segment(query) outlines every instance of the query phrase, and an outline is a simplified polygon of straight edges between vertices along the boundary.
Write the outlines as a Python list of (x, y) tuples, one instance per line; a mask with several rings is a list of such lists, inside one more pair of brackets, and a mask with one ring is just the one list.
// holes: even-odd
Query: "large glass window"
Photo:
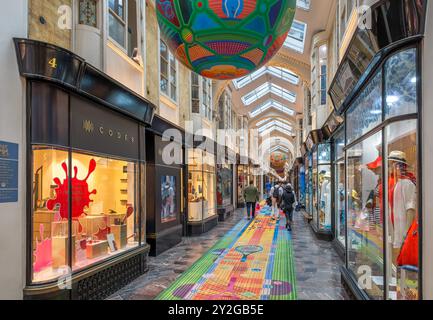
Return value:
[(318, 197), (317, 199), (318, 193), (318, 174), (317, 151), (313, 153), (312, 168), (312, 210), (313, 222), (317, 227), (318, 223)]
[(108, 5), (109, 15), (108, 13), (109, 32), (109, 36), (119, 45), (125, 49), (130, 57), (136, 57), (138, 54), (138, 5), (136, 0), (109, 0)]
[(215, 156), (211, 154), (206, 152), (204, 156), (204, 168), (203, 172), (204, 174), (203, 189), (205, 200), (204, 198), (203, 215), (203, 220), (213, 216), (217, 214), (216, 188), (216, 177)]
[(405, 299), (409, 300), (418, 299), (418, 269), (419, 265), (418, 258), (419, 243), (418, 232), (418, 220), (419, 216), (417, 198), (417, 120), (408, 120), (391, 124), (386, 128), (388, 197), (387, 206), (388, 240), (387, 260), (388, 290), (388, 298), (395, 300)]
[(200, 113), (200, 84), (199, 80), (200, 76), (197, 73), (193, 72), (191, 74), (191, 91), (192, 109), (192, 113), (196, 113), (196, 114)]
[[(353, 272), (361, 288), (373, 299), (410, 300), (419, 298), (419, 220), (422, 214), (419, 210), (418, 195), (418, 153), (417, 120), (414, 115), (418, 112), (417, 89), (417, 48), (412, 48), (397, 52), (387, 59), (382, 68), (384, 79), (378, 79), (382, 72), (373, 78), (347, 113), (347, 138), (349, 143), (365, 134), (369, 134), (363, 141), (346, 150), (346, 176), (347, 182), (346, 199), (348, 234), (348, 266)], [(382, 122), (382, 110), (385, 118), (393, 121), (376, 134), (371, 135), (371, 131)], [(407, 120), (396, 121), (395, 117), (405, 115)], [(382, 94), (382, 80), (384, 80), (385, 86)], [(366, 101), (360, 101), (360, 97), (365, 97)]]
[(231, 205), (233, 201), (232, 191), (233, 183), (233, 176), (232, 165), (224, 164), (218, 164), (217, 167), (217, 205), (221, 207)]
[(203, 151), (200, 149), (193, 150), (191, 149), (188, 154), (189, 159), (188, 166), (189, 173), (188, 180), (188, 189), (189, 217), (189, 221), (202, 221), (202, 216), (204, 195), (203, 188)]
[(285, 46), (297, 52), (302, 53), (304, 52), (304, 48), (306, 35), (307, 31), (307, 24), (303, 22), (295, 20), (294, 19), (292, 26), (290, 30), (287, 38), (285, 41), (284, 46)]
[(406, 114), (417, 113), (417, 81), (418, 83), (416, 64), (416, 49), (414, 48), (408, 50), (402, 51), (396, 54), (389, 59), (385, 65), (386, 100), (385, 109), (385, 115), (387, 118)]
[(189, 221), (199, 222), (217, 214), (217, 201), (215, 163), (215, 156), (199, 149), (191, 150), (189, 152), (189, 166), (188, 189), (189, 213)]
[(347, 178), (348, 242), (348, 266), (358, 280), (362, 275), (366, 275), (365, 281), (360, 280), (359, 283), (370, 297), (374, 299), (383, 299), (384, 294), (383, 245), (383, 204), (382, 197), (383, 193), (382, 184), (381, 154), (382, 144), (382, 136), (380, 132), (347, 150)]
[(160, 40), (160, 86), (161, 92), (168, 96), (175, 102), (177, 101), (177, 63), (175, 58), (168, 48), (167, 44), (162, 40)]
[(346, 224), (345, 201), (345, 169), (344, 148), (345, 144), (344, 127), (340, 132), (336, 134), (334, 141), (334, 174), (335, 176), (334, 181), (335, 181), (334, 185), (335, 191), (334, 195), (335, 199), (334, 201), (335, 205), (335, 221), (336, 237), (339, 242), (345, 247), (346, 231)]
[(244, 204), (245, 202), (243, 195), (243, 191), (244, 189), (247, 185), (247, 167), (244, 165), (238, 165), (238, 190), (237, 197), (238, 195), (238, 204)]
[[(32, 205), (33, 213), (33, 282), (40, 282), (53, 280), (71, 267), (73, 271), (79, 270), (138, 246), (139, 242), (139, 217), (137, 204), (137, 164), (133, 162), (76, 153), (71, 155), (72, 163), (70, 167), (68, 152), (44, 147), (33, 147), (33, 184), (34, 188)], [(72, 233), (68, 232), (71, 226)]]
[(332, 224), (332, 200), (331, 167), (330, 163), (331, 161), (331, 152), (330, 144), (322, 144), (318, 146), (318, 190), (317, 188), (318, 196), (318, 211), (319, 217), (318, 226), (320, 230), (325, 230), (330, 231)]
[(347, 143), (349, 144), (381, 123), (382, 119), (382, 72), (378, 72), (356, 100), (355, 101), (347, 113), (347, 119), (346, 123), (347, 129)]

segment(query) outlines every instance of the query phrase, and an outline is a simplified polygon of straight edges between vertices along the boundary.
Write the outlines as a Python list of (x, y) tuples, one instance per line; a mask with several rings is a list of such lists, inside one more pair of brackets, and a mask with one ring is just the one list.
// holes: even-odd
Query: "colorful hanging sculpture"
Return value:
[(279, 152), (275, 152), (273, 153), (272, 153), (270, 158), (271, 166), (276, 169), (280, 169), (280, 170), (284, 169), (284, 166), (288, 159), (287, 155), (284, 154)]
[(202, 76), (219, 80), (235, 79), (249, 74), (266, 63), (276, 54), (283, 44), (291, 27), (296, 9), (296, 0), (156, 0), (158, 20), (162, 35), (174, 55), (186, 66)]

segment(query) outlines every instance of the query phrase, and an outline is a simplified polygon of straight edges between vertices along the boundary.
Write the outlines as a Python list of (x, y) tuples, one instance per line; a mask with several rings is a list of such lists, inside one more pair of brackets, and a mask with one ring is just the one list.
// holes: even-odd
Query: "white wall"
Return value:
[(27, 37), (27, 0), (15, 0), (8, 3), (7, 7), (0, 11), (0, 130), (0, 140), (19, 144), (19, 203), (0, 204), (0, 299), (21, 299), (25, 280), (25, 254), (26, 250), (25, 239), (25, 228), (26, 224), (25, 217), (25, 128), (25, 88), (24, 83), (19, 76), (16, 57), (12, 37)]
[(431, 124), (433, 120), (433, 92), (432, 88), (433, 80), (433, 66), (431, 62), (433, 55), (433, 1), (428, 1), (428, 6), (426, 30), (426, 36), (424, 41), (423, 56), (423, 89), (422, 128), (423, 150), (422, 158), (423, 160), (423, 174), (422, 178), (423, 184), (423, 192), (422, 196), (423, 202), (423, 269), (423, 295), (424, 299), (433, 299), (433, 184), (428, 182), (432, 180), (433, 174), (433, 167), (431, 164), (433, 156), (433, 143), (431, 137), (433, 137), (433, 127)]

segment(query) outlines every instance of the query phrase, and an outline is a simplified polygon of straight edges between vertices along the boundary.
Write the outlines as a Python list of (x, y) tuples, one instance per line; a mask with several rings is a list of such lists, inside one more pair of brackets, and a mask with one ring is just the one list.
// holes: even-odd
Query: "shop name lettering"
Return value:
[(126, 141), (125, 142), (135, 143), (135, 139), (133, 136), (129, 136), (128, 134), (120, 132), (120, 131), (109, 128), (107, 128), (102, 125), (101, 125), (96, 128), (93, 122), (89, 120), (84, 120), (83, 123), (83, 129), (86, 133), (91, 134), (95, 133), (93, 132), (98, 132), (99, 134), (103, 136), (107, 136), (114, 139)]

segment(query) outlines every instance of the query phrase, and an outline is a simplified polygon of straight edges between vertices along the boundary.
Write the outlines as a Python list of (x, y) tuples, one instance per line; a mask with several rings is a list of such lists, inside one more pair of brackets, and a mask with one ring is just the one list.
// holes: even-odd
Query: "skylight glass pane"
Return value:
[(266, 102), (260, 106), (259, 106), (251, 112), (250, 113), (250, 118), (254, 118), (270, 109), (274, 109), (282, 112), (288, 115), (293, 116), (296, 114), (294, 110), (291, 109), (277, 101), (272, 99), (271, 99)]
[(291, 132), (277, 126), (273, 127), (260, 133), (261, 136), (269, 135), (275, 131), (278, 131), (286, 135), (287, 135), (291, 136)]
[(254, 90), (242, 97), (242, 102), (243, 100), (244, 105), (250, 105), (264, 96), (269, 93), (271, 93), (283, 98), (292, 103), (296, 103), (296, 94), (293, 93), (273, 83), (266, 82)]
[(270, 119), (267, 119), (263, 120), (257, 123), (256, 126), (259, 127), (268, 122), (272, 120)]
[(299, 77), (295, 74), (289, 70), (284, 68), (278, 67), (267, 67), (268, 73), (269, 73), (291, 83), (295, 85), (298, 85), (299, 83)]
[(292, 127), (286, 123), (279, 120), (274, 120), (270, 122), (264, 125), (263, 125), (259, 128), (259, 132), (262, 132), (272, 127), (279, 127), (286, 130), (291, 132), (292, 131)]
[(307, 26), (305, 23), (295, 20), (294, 19), (291, 29), (285, 42), (284, 45), (285, 46), (291, 49), (300, 53), (304, 52), (305, 41)]
[(289, 152), (289, 149), (285, 147), (281, 146), (276, 146), (270, 149), (270, 153), (276, 152), (277, 151), (281, 151), (287, 153)]
[(289, 70), (284, 68), (278, 67), (262, 67), (250, 75), (233, 81), (234, 86), (238, 89), (242, 88), (246, 86), (252, 82), (256, 80), (265, 74), (270, 74), (280, 78), (285, 81), (287, 81), (295, 85), (299, 85), (299, 77), (295, 74)]
[(311, 1), (312, 0), (297, 0), (297, 7), (302, 9), (304, 10), (308, 10), (310, 9)]

